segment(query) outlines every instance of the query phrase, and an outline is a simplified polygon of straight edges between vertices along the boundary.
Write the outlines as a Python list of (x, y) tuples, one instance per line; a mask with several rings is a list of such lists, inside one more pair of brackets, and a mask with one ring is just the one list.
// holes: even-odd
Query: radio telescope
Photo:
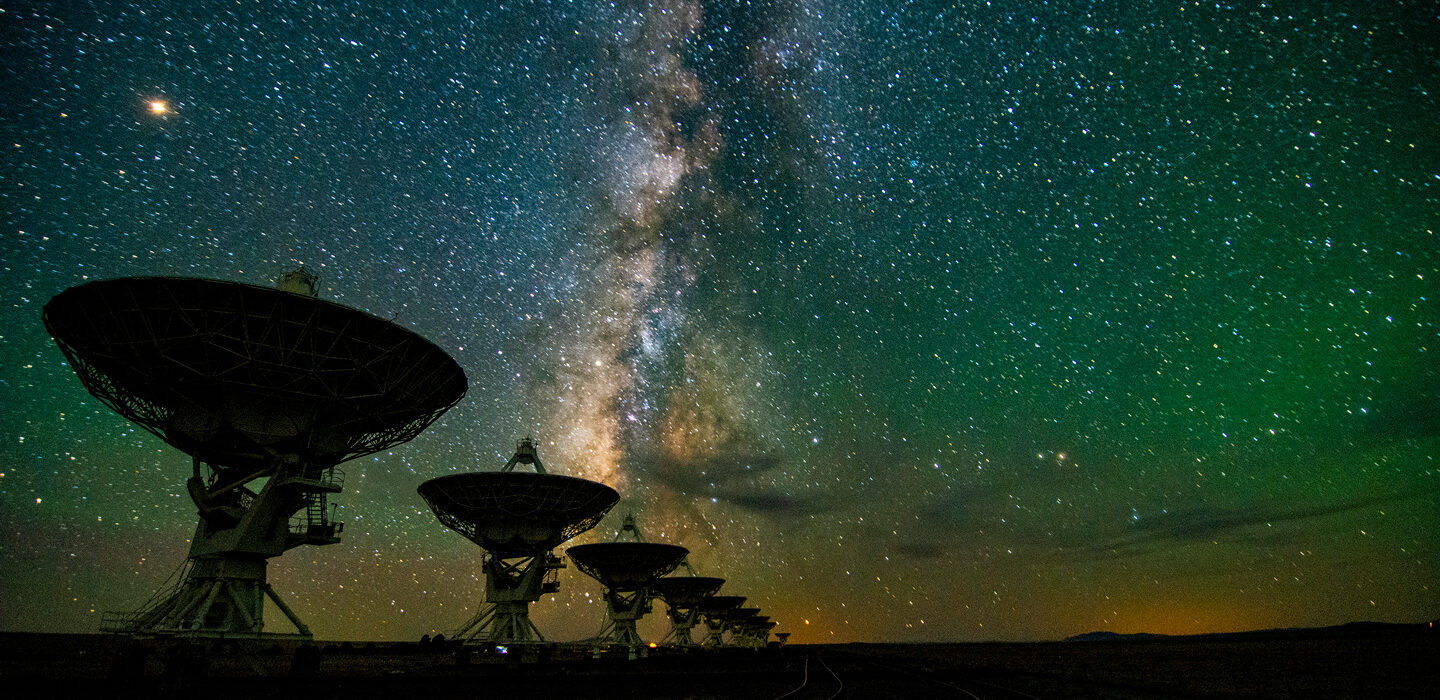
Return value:
[(760, 624), (755, 631), (757, 648), (768, 648), (770, 631), (779, 625), (776, 621), (768, 619)]
[[(636, 621), (650, 610), (650, 583), (674, 570), (689, 553), (687, 548), (676, 545), (638, 541), (625, 542), (614, 541), (573, 546), (567, 552), (577, 568), (603, 584), (607, 610), (606, 622), (594, 640), (594, 653), (598, 657), (602, 645), (609, 644), (626, 647), (629, 659), (635, 659), (644, 644), (636, 629)], [(632, 517), (628, 516), (616, 540), (626, 531), (632, 532), (636, 540), (642, 539)]]
[(699, 620), (699, 605), (707, 598), (717, 591), (724, 582), (724, 578), (694, 576), (693, 571), (691, 576), (679, 576), (656, 578), (651, 585), (652, 591), (666, 603), (672, 631), (666, 636), (669, 643), (682, 648), (689, 648), (696, 645), (691, 636), (691, 630)]
[(737, 607), (724, 613), (722, 619), (726, 629), (731, 633), (727, 646), (747, 646), (745, 635), (745, 628), (748, 623), (759, 615), (760, 609), (756, 607)]
[(755, 615), (740, 620), (736, 623), (733, 631), (736, 636), (734, 640), (737, 646), (748, 648), (764, 648), (768, 641), (769, 630), (777, 625), (767, 616)]
[(724, 646), (724, 633), (728, 630), (730, 614), (747, 599), (742, 596), (712, 596), (702, 600), (697, 607), (698, 611), (706, 626), (707, 632), (703, 645), (709, 647)]
[[(499, 472), (472, 472), (439, 477), (425, 482), (417, 489), (440, 521), (484, 549), (483, 568), (486, 579), (485, 601), (478, 613), (457, 631), (453, 637), (480, 643), (510, 644), (546, 641), (528, 617), (528, 606), (543, 594), (558, 591), (557, 571), (565, 566), (550, 550), (595, 526), (619, 499), (619, 494), (607, 485), (583, 479), (547, 473), (535, 450), (532, 439), (519, 440), (515, 454)], [(512, 471), (518, 463), (534, 466), (535, 473)]]
[(194, 637), (255, 637), (263, 634), (263, 601), (268, 597), (306, 639), (311, 631), (266, 582), (267, 560), (297, 546), (334, 544), (344, 526), (334, 521), (327, 497), (342, 490), (341, 462), (409, 441), (462, 398), (466, 390), (466, 376), (452, 358), (427, 340), (388, 321), (314, 297), (315, 276), (300, 270), (282, 278), (283, 290), (205, 279), (150, 277), (90, 282), (59, 293), (44, 308), (43, 321), (88, 391), (106, 405), (192, 457), (192, 474), (185, 486), (200, 513), (181, 582), (141, 612), (106, 619), (106, 631)]

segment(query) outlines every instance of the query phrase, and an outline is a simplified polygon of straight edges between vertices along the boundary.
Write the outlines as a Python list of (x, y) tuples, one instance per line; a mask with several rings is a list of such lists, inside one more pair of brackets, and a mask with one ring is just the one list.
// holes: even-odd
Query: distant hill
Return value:
[(1094, 642), (1117, 641), (1138, 641), (1160, 639), (1242, 639), (1307, 638), (1383, 637), (1398, 635), (1435, 634), (1440, 632), (1440, 623), (1433, 622), (1413, 624), (1372, 622), (1353, 622), (1334, 626), (1314, 628), (1284, 628), (1224, 633), (1215, 633), (1195, 635), (1171, 635), (1147, 633), (1123, 634), (1105, 631), (1095, 631), (1069, 637), (1063, 641)]
[(1166, 638), (1171, 635), (1147, 633), (1140, 633), (1124, 634), (1105, 631), (1094, 631), (1069, 637), (1063, 641), (1093, 642), (1098, 641), (1130, 641)]

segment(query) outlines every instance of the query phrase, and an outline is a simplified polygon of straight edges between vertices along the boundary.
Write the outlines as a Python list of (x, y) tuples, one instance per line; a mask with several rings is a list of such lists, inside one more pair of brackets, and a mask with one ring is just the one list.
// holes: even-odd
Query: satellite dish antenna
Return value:
[(768, 642), (769, 630), (776, 626), (775, 622), (771, 621), (769, 616), (756, 615), (739, 620), (735, 627), (734, 631), (738, 636), (734, 644), (745, 648), (764, 649)]
[(584, 544), (571, 547), (566, 551), (578, 569), (603, 584), (607, 610), (606, 622), (593, 640), (594, 655), (598, 658), (603, 646), (612, 645), (627, 648), (628, 658), (634, 660), (646, 647), (636, 629), (636, 621), (650, 611), (651, 583), (677, 568), (690, 551), (686, 547), (675, 545), (640, 541), (641, 536), (632, 516), (627, 516), (617, 539), (626, 532), (630, 532), (637, 541)]
[(767, 648), (769, 644), (769, 638), (771, 631), (779, 624), (775, 621), (767, 618), (759, 623), (754, 627), (753, 638), (754, 648), (761, 649)]
[(747, 647), (751, 646), (747, 638), (747, 625), (759, 615), (760, 609), (756, 607), (739, 607), (722, 612), (720, 619), (725, 628), (730, 634), (729, 641), (724, 645), (728, 646)]
[(671, 630), (661, 642), (685, 649), (694, 648), (696, 644), (691, 637), (691, 631), (699, 621), (701, 602), (715, 593), (724, 582), (724, 578), (693, 576), (658, 577), (651, 585), (652, 591), (666, 603), (671, 624)]
[(314, 297), (314, 277), (306, 273), (297, 275), (310, 294), (207, 279), (147, 277), (90, 282), (61, 292), (44, 307), (43, 321), (88, 391), (103, 403), (192, 457), (192, 472), (186, 487), (200, 514), (181, 582), (140, 612), (108, 618), (102, 629), (133, 634), (197, 637), (258, 637), (263, 633), (263, 600), (269, 598), (307, 640), (312, 632), (266, 582), (267, 560), (297, 546), (338, 543), (343, 526), (335, 521), (327, 497), (342, 490), (341, 462), (410, 441), (465, 395), (467, 378), (452, 358), (427, 340), (390, 322)]
[(713, 595), (702, 600), (697, 606), (698, 612), (707, 628), (707, 635), (702, 645), (708, 647), (717, 647), (725, 645), (724, 634), (729, 628), (729, 617), (732, 611), (738, 608), (747, 599), (742, 596), (717, 596)]
[(777, 625), (770, 618), (759, 614), (760, 608), (749, 607), (747, 608), (736, 608), (725, 612), (721, 618), (731, 633), (730, 645), (745, 648), (765, 648), (768, 642), (769, 631)]
[[(528, 438), (518, 441), (515, 454), (500, 471), (463, 473), (436, 478), (422, 483), (417, 490), (441, 522), (486, 550), (482, 564), (486, 580), (485, 602), (474, 616), (450, 637), (473, 642), (510, 645), (546, 641), (528, 617), (529, 604), (558, 589), (557, 571), (565, 566), (550, 550), (597, 525), (619, 499), (619, 494), (609, 486), (589, 480), (547, 473), (535, 450), (533, 440)], [(516, 464), (532, 465), (536, 472), (514, 472)]]

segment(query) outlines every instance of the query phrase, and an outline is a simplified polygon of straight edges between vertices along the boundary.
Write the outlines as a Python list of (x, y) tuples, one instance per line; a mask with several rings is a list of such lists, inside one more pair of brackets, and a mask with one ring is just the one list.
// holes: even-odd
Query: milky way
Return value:
[[(929, 6), (875, 2), (702, 3), (519, 3), (474, 8), (380, 9), (369, 4), (285, 3), (263, 12), (228, 3), (0, 4), (5, 79), (0, 406), (0, 628), (93, 632), (104, 612), (138, 606), (182, 563), (195, 512), (183, 488), (189, 460), (89, 397), (40, 323), (40, 307), (61, 290), (96, 278), (179, 274), (265, 284), (296, 264), (318, 273), (324, 297), (406, 326), (452, 354), (470, 378), (467, 397), (413, 442), (345, 464), (341, 544), (295, 549), (271, 563), (270, 580), (321, 638), (411, 639), (460, 625), (480, 602), (479, 549), (438, 523), (414, 490), (426, 478), (503, 465), (518, 438), (533, 435), (549, 470), (608, 482), (623, 494), (611, 517), (575, 543), (609, 539), (631, 512), (649, 538), (687, 545), (699, 574), (727, 577), (722, 593), (748, 596), (798, 641), (1047, 639), (1098, 629), (1176, 633), (1440, 617), (1440, 385), (1437, 103), (1440, 22), (1424, 4), (1335, 3), (1316, 6), (1027, 2)], [(533, 617), (549, 637), (575, 640), (600, 628), (599, 587), (570, 567)]]

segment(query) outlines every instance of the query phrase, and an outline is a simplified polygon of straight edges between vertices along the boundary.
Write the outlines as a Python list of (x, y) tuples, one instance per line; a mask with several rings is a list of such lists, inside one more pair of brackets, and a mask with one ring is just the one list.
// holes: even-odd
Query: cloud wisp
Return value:
[(1082, 559), (1107, 558), (1118, 556), (1136, 556), (1189, 544), (1240, 538), (1256, 539), (1259, 528), (1269, 528), (1282, 523), (1291, 523), (1342, 514), (1373, 507), (1420, 498), (1426, 495), (1422, 493), (1392, 494), (1298, 507), (1269, 507), (1261, 505), (1249, 505), (1233, 507), (1202, 507), (1138, 518), (1126, 526), (1124, 532), (1113, 534), (1086, 545), (1066, 549), (1068, 553)]

